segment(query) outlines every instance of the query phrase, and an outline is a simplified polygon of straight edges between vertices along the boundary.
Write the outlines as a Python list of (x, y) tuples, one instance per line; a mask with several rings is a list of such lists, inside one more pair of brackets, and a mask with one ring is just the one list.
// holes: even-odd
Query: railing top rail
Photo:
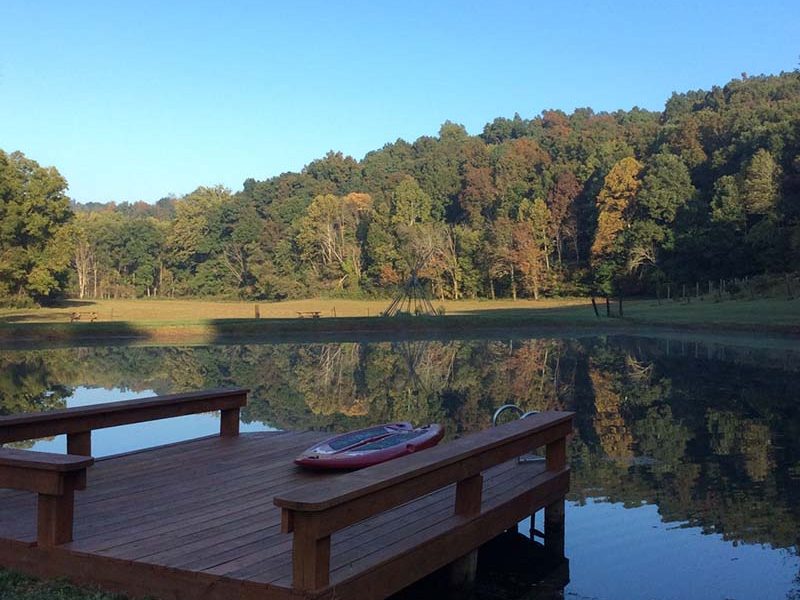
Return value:
[[(319, 512), (334, 508), (375, 493), (415, 480), (421, 483), (420, 478), (441, 480), (430, 484), (443, 486), (454, 482), (461, 478), (479, 473), (484, 469), (509, 459), (504, 451), (508, 448), (520, 446), (520, 455), (532, 448), (524, 448), (525, 443), (540, 438), (549, 431), (564, 425), (571, 429), (572, 412), (549, 411), (472, 434), (442, 445), (355, 472), (321, 483), (311, 483), (287, 492), (273, 500), (281, 508), (305, 512)], [(410, 491), (408, 495), (413, 495), (416, 491)]]
[(90, 466), (95, 462), (92, 457), (59, 454), (9, 448), (0, 448), (0, 466), (13, 467), (49, 471), (65, 472), (79, 470)]
[(249, 390), (244, 388), (221, 388), (216, 389), (113, 402), (34, 413), (26, 413), (0, 417), (0, 443), (24, 440), (109, 427), (215, 410), (239, 407), (246, 405)]

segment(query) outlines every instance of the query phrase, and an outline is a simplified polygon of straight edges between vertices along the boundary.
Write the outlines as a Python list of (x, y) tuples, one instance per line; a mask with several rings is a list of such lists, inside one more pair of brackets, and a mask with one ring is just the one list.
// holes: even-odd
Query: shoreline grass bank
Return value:
[[(682, 303), (659, 303), (649, 300), (625, 302), (622, 318), (617, 315), (618, 307), (611, 305), (612, 317), (606, 316), (606, 306), (599, 306), (600, 317), (596, 317), (588, 299), (571, 299), (562, 301), (512, 301), (447, 303), (444, 316), (426, 317), (403, 316), (390, 318), (374, 316), (385, 303), (374, 301), (309, 300), (275, 304), (194, 302), (190, 301), (107, 301), (65, 305), (55, 309), (0, 312), (0, 345), (38, 344), (159, 342), (166, 343), (219, 343), (237, 341), (296, 339), (333, 340), (355, 337), (442, 337), (485, 336), (495, 332), (580, 332), (637, 333), (641, 328), (679, 331), (753, 333), (800, 336), (800, 300), (769, 299)], [(81, 320), (69, 322), (71, 312), (80, 312)], [(309, 318), (309, 312), (320, 312), (319, 318)], [(245, 311), (255, 315), (248, 318), (240, 316)], [(98, 318), (93, 322), (87, 322), (93, 313)]]

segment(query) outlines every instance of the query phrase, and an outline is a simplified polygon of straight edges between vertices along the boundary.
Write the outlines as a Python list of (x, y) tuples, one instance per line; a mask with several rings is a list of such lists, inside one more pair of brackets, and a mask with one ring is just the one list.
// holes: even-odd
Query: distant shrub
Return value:
[(37, 306), (33, 299), (26, 296), (21, 296), (15, 295), (13, 296), (0, 296), (0, 308), (22, 309), (33, 308)]

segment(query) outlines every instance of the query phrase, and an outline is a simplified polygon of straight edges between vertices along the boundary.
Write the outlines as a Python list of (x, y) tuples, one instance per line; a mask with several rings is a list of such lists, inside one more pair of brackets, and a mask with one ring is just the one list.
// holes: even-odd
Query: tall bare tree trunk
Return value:
[(556, 237), (557, 253), (558, 258), (558, 262), (559, 268), (562, 264), (562, 241), (560, 231), (559, 232)]
[(511, 280), (511, 284), (512, 298), (515, 302), (517, 299), (517, 293), (515, 277), (515, 269), (512, 263), (510, 272)]

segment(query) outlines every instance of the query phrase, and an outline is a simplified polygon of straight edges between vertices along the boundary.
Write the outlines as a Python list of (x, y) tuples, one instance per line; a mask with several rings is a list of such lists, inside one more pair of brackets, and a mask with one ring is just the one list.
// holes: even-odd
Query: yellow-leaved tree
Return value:
[(627, 214), (641, 186), (638, 176), (642, 168), (641, 163), (632, 157), (626, 157), (617, 162), (605, 178), (603, 187), (598, 195), (596, 202), (598, 213), (597, 228), (591, 250), (593, 259), (597, 260), (611, 253), (620, 232), (627, 226)]

